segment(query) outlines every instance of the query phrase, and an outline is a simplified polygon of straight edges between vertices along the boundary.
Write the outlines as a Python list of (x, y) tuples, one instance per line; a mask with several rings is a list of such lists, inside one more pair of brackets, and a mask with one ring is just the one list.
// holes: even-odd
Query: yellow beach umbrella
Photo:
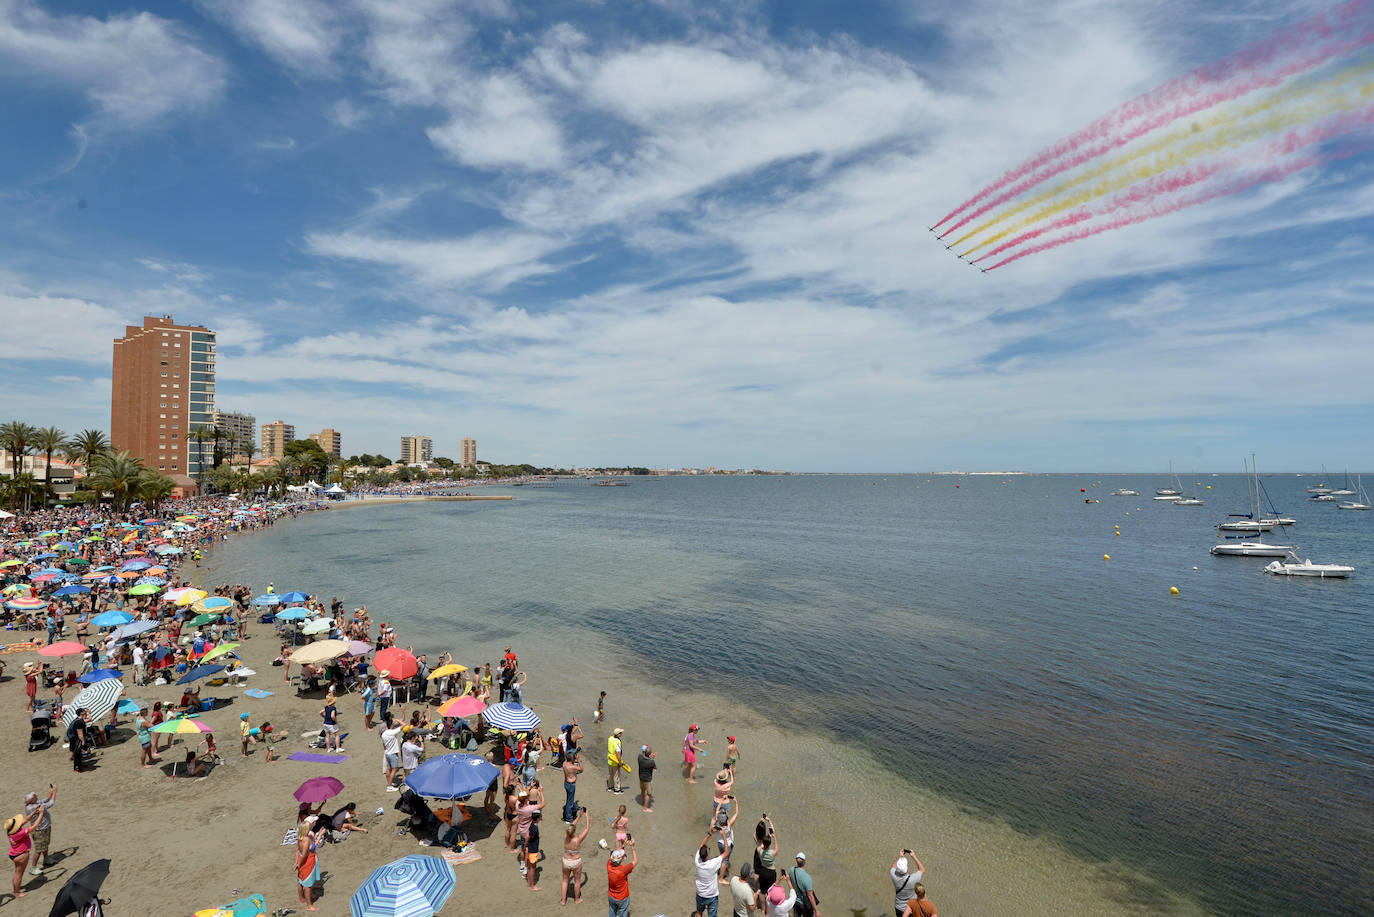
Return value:
[(446, 664), (431, 672), (427, 679), (431, 679), (446, 677), (450, 675), (462, 673), (467, 671), (467, 667), (457, 664)]
[(191, 589), (177, 598), (175, 604), (182, 607), (194, 604), (208, 595), (205, 591)]

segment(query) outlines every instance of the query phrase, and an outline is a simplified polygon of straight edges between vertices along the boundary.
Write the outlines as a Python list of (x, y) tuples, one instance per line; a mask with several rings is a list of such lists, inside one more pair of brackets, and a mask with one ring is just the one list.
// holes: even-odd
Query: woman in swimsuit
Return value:
[(733, 786), (734, 780), (732, 771), (728, 768), (723, 768), (716, 776), (714, 782), (714, 805), (712, 817), (713, 825), (721, 812), (728, 812), (730, 805), (730, 791)]
[(577, 833), (576, 816), (573, 822), (567, 824), (565, 831), (564, 849), (562, 859), (562, 869), (560, 905), (565, 905), (571, 883), (575, 903), (581, 903), (582, 858), (579, 850), (590, 829), (590, 821), (586, 808), (581, 806), (579, 814), (583, 820), (581, 833)]
[(318, 883), (320, 876), (316, 852), (318, 843), (323, 835), (325, 827), (316, 828), (319, 816), (309, 815), (301, 825), (298, 838), (295, 862), (298, 881), (298, 894), (300, 902), (310, 911), (317, 911), (312, 902), (314, 886)]
[(616, 834), (616, 847), (621, 849), (625, 848), (628, 837), (628, 827), (629, 821), (625, 804), (618, 807), (619, 808), (617, 817), (612, 821), (611, 826)]
[(514, 783), (506, 783), (504, 799), (505, 837), (507, 848), (513, 851), (516, 847), (516, 838), (517, 832), (515, 811), (518, 804), (518, 799)]

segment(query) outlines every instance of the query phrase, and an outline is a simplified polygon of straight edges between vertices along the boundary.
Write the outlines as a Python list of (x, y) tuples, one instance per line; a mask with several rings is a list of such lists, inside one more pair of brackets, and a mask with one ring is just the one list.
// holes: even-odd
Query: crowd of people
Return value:
[[(271, 582), (258, 598), (247, 584), (223, 584), (208, 592), (191, 592), (185, 564), (200, 565), (203, 550), (219, 541), (319, 507), (304, 501), (242, 507), (228, 500), (184, 501), (173, 515), (114, 514), (99, 508), (61, 509), (8, 520), (0, 531), (0, 572), (5, 593), (6, 649), (51, 646), (75, 637), (76, 652), (60, 656), (64, 669), (37, 660), (24, 664), (26, 710), (49, 705), (53, 722), (64, 722), (75, 773), (105, 744), (119, 722), (117, 709), (78, 709), (64, 718), (66, 702), (94, 672), (129, 669), (134, 684), (174, 680), (208, 659), (234, 666), (225, 648), (248, 637), (251, 628), (280, 610)], [(548, 845), (543, 775), (553, 768), (563, 779), (564, 798), (555, 811), (562, 842), (558, 889), (559, 904), (581, 903), (588, 884), (583, 854), (592, 818), (577, 796), (586, 736), (576, 717), (554, 729), (495, 730), (482, 715), (443, 716), (435, 708), (454, 698), (472, 698), (474, 711), (496, 702), (525, 703), (527, 676), (511, 646), (499, 661), (461, 666), (446, 652), (433, 659), (404, 646), (414, 670), (394, 673), (379, 666), (377, 652), (403, 649), (391, 622), (374, 623), (365, 606), (346, 613), (343, 598), (294, 597), (312, 626), (274, 620), (284, 680), (304, 692), (323, 691), (318, 746), (325, 754), (342, 754), (347, 733), (340, 697), (358, 698), (361, 735), (378, 734), (384, 792), (401, 793), (411, 810), (433, 815), (405, 786), (433, 743), (483, 754), (500, 769), (479, 807), (455, 805), (434, 822), (436, 843), (466, 845), (468, 818), (486, 818), (517, 863), (526, 888), (536, 894)], [(734, 790), (743, 755), (733, 734), (712, 784), (711, 809), (701, 813), (704, 835), (691, 854), (695, 917), (718, 917), (722, 892), (728, 889), (733, 915), (817, 917), (821, 902), (803, 851), (784, 861), (778, 830), (767, 813), (755, 820), (752, 835), (735, 835), (742, 808)], [(628, 807), (613, 800), (627, 793), (624, 775), (638, 776), (638, 817), (653, 818), (658, 754), (648, 743), (629, 744), (623, 727), (615, 726), (606, 741), (606, 788), (618, 810), (608, 819), (613, 840), (604, 840), (608, 917), (629, 914), (632, 874), (642, 866)], [(298, 814), (295, 870), (301, 905), (313, 912), (321, 845), (365, 829), (352, 802), (328, 816), (304, 804)], [(40, 873), (48, 850), (56, 786), (45, 796), (28, 793), (23, 812), (7, 820), (16, 896), (22, 896), (25, 870)], [(157, 766), (172, 740), (156, 727), (202, 708), (198, 690), (188, 685), (179, 702), (139, 709), (133, 721), (143, 768)], [(923, 885), (924, 866), (911, 850), (901, 850), (888, 870), (894, 889), (894, 917), (936, 917)], [(170, 776), (200, 778), (220, 760), (212, 733), (205, 733)], [(693, 723), (682, 739), (682, 780), (693, 784), (709, 743)], [(240, 755), (261, 743), (271, 764), (276, 730), (269, 720), (254, 726), (245, 712), (240, 717)], [(306, 661), (311, 637), (347, 641), (351, 652)], [(606, 691), (595, 700), (595, 723), (607, 720)], [(118, 627), (100, 616), (122, 611)]]

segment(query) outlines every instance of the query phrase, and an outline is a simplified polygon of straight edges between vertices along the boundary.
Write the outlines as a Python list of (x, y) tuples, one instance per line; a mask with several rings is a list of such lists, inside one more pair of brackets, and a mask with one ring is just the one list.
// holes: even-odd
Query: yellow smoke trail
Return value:
[[(1113, 172), (1134, 161), (1165, 151), (1168, 147), (1202, 133), (1216, 131), (1217, 136), (1200, 139), (1184, 148), (1188, 153), (1172, 152), (1153, 163), (1138, 167), (1120, 178), (1098, 184), (1092, 191), (1073, 196), (1068, 203), (1047, 208), (972, 246), (964, 255), (995, 242), (1043, 218), (1176, 167), (1196, 155), (1206, 155), (1293, 127), (1306, 121), (1368, 102), (1373, 84), (1368, 82), (1374, 62), (1346, 68), (1323, 81), (1307, 81), (1238, 108), (1227, 108), (1206, 119), (1190, 121), (1137, 148), (1123, 152), (1077, 174), (987, 220), (951, 244), (956, 245), (1066, 191)], [(1315, 101), (1297, 108), (1290, 107), (1304, 99), (1315, 97)], [(1268, 113), (1269, 117), (1257, 122), (1248, 120)]]

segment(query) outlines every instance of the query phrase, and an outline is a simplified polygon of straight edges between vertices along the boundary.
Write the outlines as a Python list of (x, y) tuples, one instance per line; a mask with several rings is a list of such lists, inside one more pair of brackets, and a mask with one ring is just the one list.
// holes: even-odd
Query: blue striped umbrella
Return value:
[(281, 603), (290, 605), (291, 604), (303, 603), (307, 601), (309, 596), (301, 591), (292, 591), (279, 595)]
[(351, 897), (350, 901), (353, 917), (432, 917), (443, 907), (456, 885), (456, 877), (452, 865), (440, 857), (412, 854), (376, 869)]
[(495, 728), (518, 732), (531, 731), (539, 726), (540, 718), (530, 709), (521, 704), (510, 702), (502, 702), (487, 707), (481, 714), (489, 725)]
[(253, 603), (257, 606), (261, 607), (266, 606), (272, 606), (282, 603), (279, 595), (268, 593), (253, 599)]
[(122, 677), (122, 673), (117, 669), (97, 669), (79, 676), (78, 681), (84, 684), (90, 685), (103, 680)]

